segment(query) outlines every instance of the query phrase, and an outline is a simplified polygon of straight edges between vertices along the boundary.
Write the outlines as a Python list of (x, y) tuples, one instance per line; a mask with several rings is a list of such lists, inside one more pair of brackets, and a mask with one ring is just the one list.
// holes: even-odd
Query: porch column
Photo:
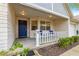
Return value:
[(36, 30), (36, 46), (39, 46), (40, 42), (39, 44), (39, 30)]
[(8, 47), (7, 43), (8, 45), (7, 40), (8, 42), (8, 17), (7, 19), (8, 11), (8, 4), (6, 3), (0, 3), (0, 50), (7, 50), (8, 49), (7, 45)]
[(38, 22), (36, 33), (36, 46), (39, 46), (39, 36), (40, 24), (40, 20), (39, 17), (37, 22)]
[(71, 36), (71, 32), (70, 25), (70, 17), (68, 20), (68, 36)]
[(37, 26), (39, 31), (40, 29), (40, 19), (38, 17), (38, 25)]

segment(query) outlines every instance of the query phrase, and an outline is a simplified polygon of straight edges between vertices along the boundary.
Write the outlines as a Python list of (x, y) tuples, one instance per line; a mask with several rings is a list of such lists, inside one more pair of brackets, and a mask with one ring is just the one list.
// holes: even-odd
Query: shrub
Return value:
[(74, 43), (79, 41), (79, 36), (72, 36), (72, 37), (60, 38), (58, 42), (59, 47), (65, 48)]
[(19, 42), (15, 42), (11, 48), (10, 50), (14, 50), (18, 48), (22, 48), (23, 46), (23, 44)]
[(69, 37), (70, 43), (71, 44), (75, 43), (74, 42), (74, 38), (73, 37)]
[(79, 40), (79, 36), (72, 36), (72, 37), (74, 40), (74, 42), (78, 42)]
[(6, 51), (7, 50), (1, 51), (0, 52), (0, 56), (18, 56), (16, 55), (27, 56), (28, 54), (30, 49), (28, 48), (23, 48), (23, 44), (22, 44), (19, 42), (14, 42), (13, 46), (8, 50)]
[(7, 52), (8, 51), (0, 51), (0, 56), (6, 56)]
[(22, 52), (19, 54), (22, 56), (27, 56), (30, 50), (29, 48), (24, 48)]
[(60, 38), (58, 42), (59, 47), (65, 48), (70, 45), (70, 40), (69, 39), (71, 38), (66, 37), (68, 38)]
[(16, 50), (18, 49), (12, 50), (6, 50), (8, 51), (4, 50), (5, 51), (0, 51), (0, 56), (19, 56), (17, 55), (21, 56), (19, 55), (23, 56), (27, 56), (29, 52), (30, 49), (26, 48), (22, 48), (22, 50), (20, 51)]
[(15, 48), (22, 48), (23, 46), (23, 44), (19, 42), (16, 42), (15, 44)]

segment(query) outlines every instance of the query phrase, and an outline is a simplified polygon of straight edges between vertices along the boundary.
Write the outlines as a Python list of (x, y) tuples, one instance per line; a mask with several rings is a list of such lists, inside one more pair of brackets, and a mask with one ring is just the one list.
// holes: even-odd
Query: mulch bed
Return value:
[(36, 54), (32, 51), (34, 50), (31, 50), (29, 51), (27, 56), (34, 56)]
[(43, 56), (57, 56), (61, 54), (74, 47), (78, 45), (79, 43), (79, 42), (77, 42), (71, 45), (66, 48), (61, 48), (57, 45), (59, 44), (55, 44), (41, 48), (37, 49), (38, 53)]

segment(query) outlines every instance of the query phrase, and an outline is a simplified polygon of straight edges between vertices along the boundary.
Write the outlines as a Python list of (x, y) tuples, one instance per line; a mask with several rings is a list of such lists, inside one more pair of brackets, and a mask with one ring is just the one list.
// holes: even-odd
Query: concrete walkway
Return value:
[(17, 41), (22, 43), (24, 47), (28, 48), (32, 49), (30, 48), (35, 48), (36, 46), (36, 39), (30, 38), (20, 38), (22, 39), (17, 39)]
[(61, 56), (79, 56), (79, 45), (77, 45), (77, 46), (71, 49), (60, 55)]

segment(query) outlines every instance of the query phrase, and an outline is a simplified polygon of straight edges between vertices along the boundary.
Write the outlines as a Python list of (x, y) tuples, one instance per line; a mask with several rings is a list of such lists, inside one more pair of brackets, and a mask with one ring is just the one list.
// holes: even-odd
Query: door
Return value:
[(71, 24), (71, 31), (70, 29), (71, 33), (71, 37), (72, 36), (76, 35), (76, 28), (75, 24)]
[(19, 26), (18, 30), (19, 32), (18, 35), (19, 33), (19, 38), (23, 38), (27, 37), (27, 21), (23, 20), (19, 20), (18, 23), (18, 28)]

